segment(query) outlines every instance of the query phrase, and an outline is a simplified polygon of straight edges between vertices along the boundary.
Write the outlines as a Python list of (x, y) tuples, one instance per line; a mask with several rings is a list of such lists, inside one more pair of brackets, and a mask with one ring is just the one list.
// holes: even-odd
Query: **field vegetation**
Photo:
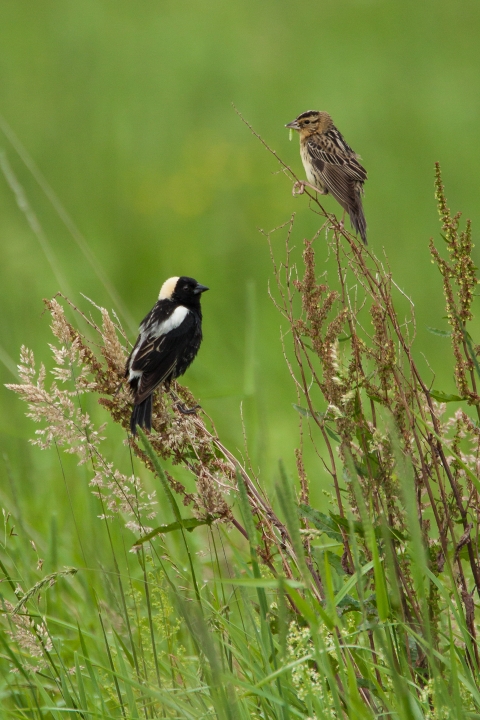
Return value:
[[(406, 719), (480, 718), (478, 626), (479, 550), (480, 349), (475, 314), (478, 255), (471, 232), (480, 222), (475, 201), (478, 33), (479, 9), (473, 2), (384, 5), (378, 2), (308, 3), (299, 8), (285, 2), (231, 4), (113, 3), (47, 1), (36, 9), (21, 1), (2, 8), (1, 207), (3, 249), (0, 326), (3, 536), (0, 545), (0, 705), (3, 718), (391, 718)], [(212, 288), (204, 302), (205, 340), (197, 360), (176, 389), (185, 403), (202, 405), (197, 415), (181, 415), (168, 394), (155, 398), (153, 434), (129, 437), (130, 400), (122, 371), (138, 325), (168, 275), (191, 274)], [(332, 199), (290, 193), (301, 172), (297, 143), (289, 143), (283, 125), (309, 106), (328, 110), (369, 171), (365, 202), (370, 244), (365, 248), (338, 220)], [(467, 207), (471, 223), (449, 208)]]

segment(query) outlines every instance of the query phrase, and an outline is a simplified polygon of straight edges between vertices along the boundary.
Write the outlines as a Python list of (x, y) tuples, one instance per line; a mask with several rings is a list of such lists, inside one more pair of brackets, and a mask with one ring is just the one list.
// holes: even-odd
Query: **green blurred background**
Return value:
[[(435, 385), (447, 392), (454, 392), (448, 341), (428, 333), (425, 326), (445, 327), (440, 276), (428, 257), (428, 238), (440, 236), (433, 191), (433, 164), (440, 160), (451, 206), (472, 218), (475, 234), (479, 226), (480, 3), (476, 0), (396, 2), (381, 0), (230, 1), (108, 0), (7, 0), (0, 4), (0, 111), (68, 210), (132, 317), (131, 340), (137, 323), (151, 307), (165, 277), (190, 274), (212, 289), (204, 298), (204, 345), (185, 380), (215, 421), (219, 433), (231, 450), (243, 446), (240, 407), (243, 400), (253, 459), (267, 485), (273, 480), (279, 456), (294, 473), (294, 449), (298, 443), (298, 417), (291, 404), (297, 400), (282, 354), (279, 316), (266, 292), (273, 275), (267, 244), (257, 228), (272, 229), (297, 211), (296, 244), (313, 234), (319, 225), (305, 198), (292, 198), (290, 185), (269, 155), (232, 110), (232, 102), (286, 161), (302, 174), (297, 138), (290, 144), (283, 125), (308, 108), (328, 110), (349, 143), (360, 153), (369, 172), (365, 201), (371, 248), (380, 255), (385, 247), (396, 283), (415, 300), (418, 331), (416, 354), (423, 371), (428, 371), (420, 353), (426, 353), (437, 375)], [(1, 293), (1, 403), (2, 497), (42, 532), (54, 513), (68, 532), (67, 494), (56, 452), (43, 453), (27, 444), (35, 429), (19, 399), (2, 385), (15, 379), (11, 371), (23, 342), (46, 361), (51, 337), (41, 301), (61, 288), (4, 177), (0, 175)], [(113, 302), (6, 136), (0, 132), (0, 144), (37, 215), (75, 302), (87, 307), (81, 293), (110, 308)], [(66, 459), (66, 481), (77, 507), (92, 507), (87, 470), (79, 471)], [(311, 463), (312, 481), (329, 484), (319, 466)], [(121, 445), (115, 449), (117, 459), (127, 452)], [(334, 201), (326, 199), (328, 209), (338, 211)], [(95, 420), (106, 419), (98, 408)]]

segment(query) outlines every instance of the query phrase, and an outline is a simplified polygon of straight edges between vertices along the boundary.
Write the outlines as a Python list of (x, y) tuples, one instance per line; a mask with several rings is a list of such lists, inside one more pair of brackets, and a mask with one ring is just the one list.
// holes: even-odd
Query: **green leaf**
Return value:
[[(301, 415), (304, 417), (313, 417), (311, 412), (307, 409), (295, 404), (292, 404), (293, 408)], [(341, 438), (332, 430), (325, 424), (324, 426), (325, 430), (330, 437), (337, 442), (341, 442)], [(315, 417), (319, 420), (324, 421), (325, 417), (325, 413), (315, 411)]]
[(348, 595), (350, 591), (354, 588), (360, 579), (369, 572), (370, 572), (373, 567), (373, 561), (370, 561), (353, 574), (344, 585), (335, 597), (335, 606), (337, 606), (341, 603), (342, 599)]
[(292, 404), (293, 408), (301, 415), (305, 417), (312, 417), (310, 411), (296, 404)]
[(150, 540), (160, 534), (165, 534), (182, 528), (190, 532), (192, 532), (196, 527), (204, 525), (210, 525), (213, 518), (209, 518), (204, 520), (200, 520), (195, 518), (185, 518), (166, 525), (159, 526), (147, 534), (139, 538), (132, 546), (135, 547)]
[(298, 516), (298, 512), (295, 511), (296, 507), (295, 497), (292, 488), (293, 484), (287, 475), (283, 462), (279, 460), (280, 479), (280, 483), (276, 486), (277, 496), (285, 518), (287, 528), (296, 557), (296, 562), (302, 578), (304, 580), (309, 577), (309, 573), (305, 559), (305, 552), (300, 533), (300, 524)]
[(178, 506), (171, 490), (169, 484), (162, 467), (161, 466), (158, 458), (145, 433), (139, 425), (137, 431), (146, 452), (153, 465), (157, 475), (160, 480), (176, 520), (181, 523), (182, 521), (181, 515)]
[(359, 601), (351, 596), (352, 595), (347, 594), (337, 603), (337, 607), (341, 614), (349, 612), (357, 611), (361, 611), (361, 605)]
[[(305, 417), (313, 417), (312, 413), (307, 409), (295, 404), (292, 404), (293, 408), (300, 414)], [(315, 411), (314, 415), (317, 419), (322, 420), (324, 419), (325, 415), (325, 413)]]
[(86, 696), (85, 687), (82, 674), (82, 670), (78, 656), (78, 654), (75, 650), (74, 654), (75, 666), (75, 671), (78, 688), (79, 696), (81, 705), (81, 709), (88, 710), (87, 698)]
[(448, 402), (461, 401), (465, 399), (457, 395), (452, 394), (448, 394), (440, 390), (430, 390), (429, 393), (431, 397), (438, 401), (447, 403)]
[(382, 404), (384, 403), (384, 401), (381, 397), (380, 395), (375, 395), (371, 393), (367, 392), (367, 397), (377, 403)]
[(170, 488), (168, 480), (157, 456), (145, 433), (139, 425), (137, 430), (142, 443), (147, 454), (150, 459), (162, 486), (175, 518), (175, 520), (179, 525), (183, 541), (188, 558), (192, 578), (197, 601), (200, 607), (202, 606), (194, 565), (184, 531), (184, 521), (181, 516), (180, 510), (173, 494)]
[[(135, 667), (134, 663), (134, 659), (131, 653), (125, 643), (121, 637), (115, 629), (116, 628), (112, 628), (113, 632), (116, 636), (117, 640), (126, 656), (131, 667), (133, 668)], [(128, 675), (125, 671), (124, 675)]]
[(330, 517), (306, 504), (300, 504), (298, 507), (298, 512), (300, 516), (306, 519), (317, 529), (324, 533), (329, 537), (337, 542), (342, 543), (342, 536), (338, 529), (337, 523)]
[(370, 691), (378, 694), (378, 689), (374, 682), (366, 678), (361, 677), (357, 677), (357, 686), (360, 688), (365, 688), (370, 690)]
[[(375, 525), (374, 528), (376, 540), (383, 540), (383, 533), (387, 532), (391, 537), (393, 539), (403, 542), (409, 539), (408, 535), (388, 526), (383, 529), (379, 525)], [(349, 524), (348, 519), (330, 511), (330, 516), (337, 526), (345, 528), (348, 532), (349, 528)], [(365, 533), (363, 523), (359, 521), (355, 521), (352, 523), (353, 531), (361, 537), (365, 537)]]
[[(337, 525), (344, 528), (348, 531), (350, 527), (349, 523), (347, 518), (341, 516), (330, 511), (329, 513), (331, 518)], [(359, 521), (355, 521), (352, 523), (353, 531), (357, 534), (364, 538), (364, 531), (363, 524)]]
[(452, 333), (449, 331), (439, 329), (428, 326), (426, 326), (427, 330), (431, 333), (438, 336), (443, 337), (451, 337)]
[(242, 587), (261, 588), (268, 588), (268, 589), (285, 587), (292, 588), (305, 588), (305, 583), (284, 577), (270, 578), (259, 577), (235, 578), (217, 578), (213, 581), (222, 584)]
[[(131, 685), (128, 681), (124, 681), (124, 687), (129, 708), (129, 714), (132, 719), (138, 719), (138, 712), (135, 697)], [(120, 644), (118, 635), (115, 631), (115, 641), (117, 653), (117, 657), (120, 668), (120, 672), (124, 677), (128, 677), (127, 670), (121, 649), (127, 649), (122, 641)]]
[(373, 559), (377, 608), (379, 617), (381, 621), (386, 621), (390, 615), (390, 608), (386, 583), (386, 579), (384, 571), (383, 564), (378, 551), (378, 546), (372, 524), (369, 535), (371, 535), (369, 544)]
[(325, 424), (325, 429), (327, 433), (331, 438), (337, 442), (341, 442), (341, 438), (333, 431), (326, 425)]
[(327, 550), (321, 550), (318, 554), (319, 564), (324, 565), (324, 556), (327, 556), (329, 564), (335, 571), (339, 576), (344, 576), (346, 573), (341, 563), (341, 558), (335, 553), (331, 551)]

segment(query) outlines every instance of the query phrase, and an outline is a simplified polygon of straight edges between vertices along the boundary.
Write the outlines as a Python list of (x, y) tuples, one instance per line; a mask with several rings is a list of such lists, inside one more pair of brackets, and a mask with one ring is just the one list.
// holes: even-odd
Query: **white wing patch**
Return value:
[(162, 322), (150, 326), (148, 334), (156, 338), (166, 334), (180, 326), (189, 312), (189, 309), (183, 306), (178, 306), (170, 316), (170, 317)]
[[(138, 352), (147, 338), (152, 338), (156, 339), (179, 327), (186, 317), (190, 310), (183, 306), (178, 306), (174, 311), (171, 316), (162, 322), (156, 323), (145, 328), (142, 324), (140, 328), (140, 341), (135, 351), (130, 358), (130, 368), (132, 367)], [(130, 381), (135, 378), (140, 378), (143, 374), (143, 370), (138, 370), (134, 371), (130, 369), (128, 381)]]

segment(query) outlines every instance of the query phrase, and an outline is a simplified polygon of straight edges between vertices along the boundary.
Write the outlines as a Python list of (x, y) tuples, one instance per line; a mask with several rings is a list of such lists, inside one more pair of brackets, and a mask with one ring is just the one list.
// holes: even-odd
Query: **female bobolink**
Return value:
[[(322, 111), (307, 111), (298, 116), (295, 120), (286, 125), (287, 128), (297, 130), (300, 136), (300, 151), (307, 178), (311, 187), (322, 194), (330, 193), (349, 214), (352, 226), (360, 235), (364, 243), (367, 244), (366, 223), (362, 205), (363, 184), (367, 178), (367, 172), (358, 161), (358, 157), (334, 125), (329, 114)], [(300, 183), (302, 192), (306, 183)]]
[(125, 375), (134, 394), (134, 405), (130, 425), (131, 431), (135, 436), (137, 424), (151, 431), (152, 415), (152, 396), (155, 389), (163, 382), (168, 388), (171, 381), (182, 375), (195, 358), (202, 340), (202, 316), (200, 302), (201, 293), (209, 289), (192, 278), (183, 276), (169, 278), (161, 288), (158, 300), (153, 308), (144, 319), (139, 328), (139, 335), (135, 345), (127, 361)]

